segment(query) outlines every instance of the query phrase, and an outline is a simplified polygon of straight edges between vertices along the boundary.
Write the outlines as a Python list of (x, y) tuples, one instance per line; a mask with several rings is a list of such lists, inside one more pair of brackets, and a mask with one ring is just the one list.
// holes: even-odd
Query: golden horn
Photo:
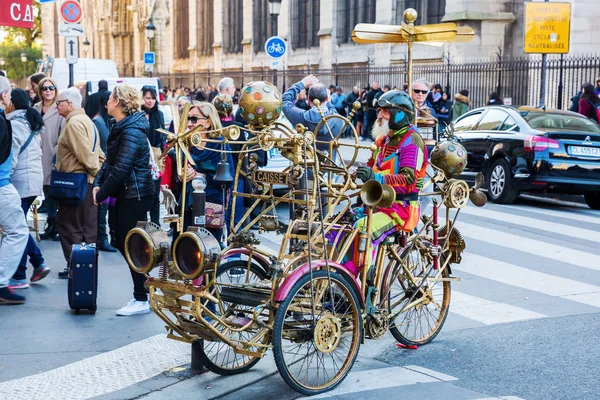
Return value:
[(479, 190), (475, 189), (477, 190), (472, 190), (469, 195), (469, 198), (474, 205), (478, 207), (483, 207), (487, 202), (487, 197), (484, 193)]
[(364, 204), (370, 207), (388, 208), (395, 202), (396, 194), (394, 190), (390, 185), (382, 184), (375, 180), (368, 180), (362, 187), (360, 191), (360, 196)]

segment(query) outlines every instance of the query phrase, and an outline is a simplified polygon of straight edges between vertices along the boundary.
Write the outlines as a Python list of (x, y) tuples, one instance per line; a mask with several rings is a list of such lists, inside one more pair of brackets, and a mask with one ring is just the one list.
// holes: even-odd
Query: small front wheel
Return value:
[(363, 333), (363, 321), (357, 294), (346, 280), (337, 273), (322, 271), (314, 271), (311, 276), (307, 273), (294, 285), (285, 299), (279, 306), (276, 313), (273, 332), (274, 357), (280, 375), (291, 388), (304, 395), (313, 395), (331, 390), (341, 383), (352, 368), (358, 353)]

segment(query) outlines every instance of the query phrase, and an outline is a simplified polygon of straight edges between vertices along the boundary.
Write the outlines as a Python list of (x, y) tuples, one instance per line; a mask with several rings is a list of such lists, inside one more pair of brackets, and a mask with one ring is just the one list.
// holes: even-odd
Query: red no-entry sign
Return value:
[(72, 0), (68, 0), (63, 2), (60, 8), (60, 14), (62, 18), (66, 23), (70, 23), (75, 24), (80, 22), (83, 16), (83, 12), (81, 6), (77, 1)]

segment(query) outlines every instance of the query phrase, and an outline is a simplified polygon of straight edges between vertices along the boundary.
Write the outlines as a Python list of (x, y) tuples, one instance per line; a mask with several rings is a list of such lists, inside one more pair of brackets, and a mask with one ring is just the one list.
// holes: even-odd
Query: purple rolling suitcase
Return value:
[(97, 307), (96, 303), (97, 293), (98, 266), (97, 264), (98, 256), (95, 244), (89, 244), (84, 243), (80, 244), (73, 244), (70, 259), (70, 267), (68, 285), (68, 298), (70, 308), (78, 314), (82, 309), (89, 310), (91, 314), (95, 314)]

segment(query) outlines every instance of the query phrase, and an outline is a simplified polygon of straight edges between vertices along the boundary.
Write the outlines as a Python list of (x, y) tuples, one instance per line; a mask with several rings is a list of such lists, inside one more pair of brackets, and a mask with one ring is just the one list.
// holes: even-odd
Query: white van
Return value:
[[(78, 82), (92, 80), (98, 81), (104, 79), (118, 78), (119, 76), (116, 64), (113, 60), (95, 59), (80, 58), (74, 66), (74, 82)], [(55, 58), (47, 58), (42, 61), (38, 67), (38, 72), (42, 72), (51, 77), (56, 83), (59, 91), (68, 88), (69, 82), (69, 66), (65, 59)]]
[[(142, 88), (146, 86), (152, 86), (156, 91), (159, 96), (159, 101), (164, 100), (164, 95), (162, 92), (162, 84), (160, 79), (155, 77), (154, 78), (146, 77), (123, 77), (119, 78), (103, 79), (107, 81), (108, 90), (111, 91), (118, 85), (123, 84), (127, 84), (137, 89), (141, 92)], [(74, 86), (78, 88), (83, 98), (83, 103), (84, 105), (88, 96), (98, 91), (98, 82), (102, 79), (94, 79), (91, 80), (76, 82)]]

